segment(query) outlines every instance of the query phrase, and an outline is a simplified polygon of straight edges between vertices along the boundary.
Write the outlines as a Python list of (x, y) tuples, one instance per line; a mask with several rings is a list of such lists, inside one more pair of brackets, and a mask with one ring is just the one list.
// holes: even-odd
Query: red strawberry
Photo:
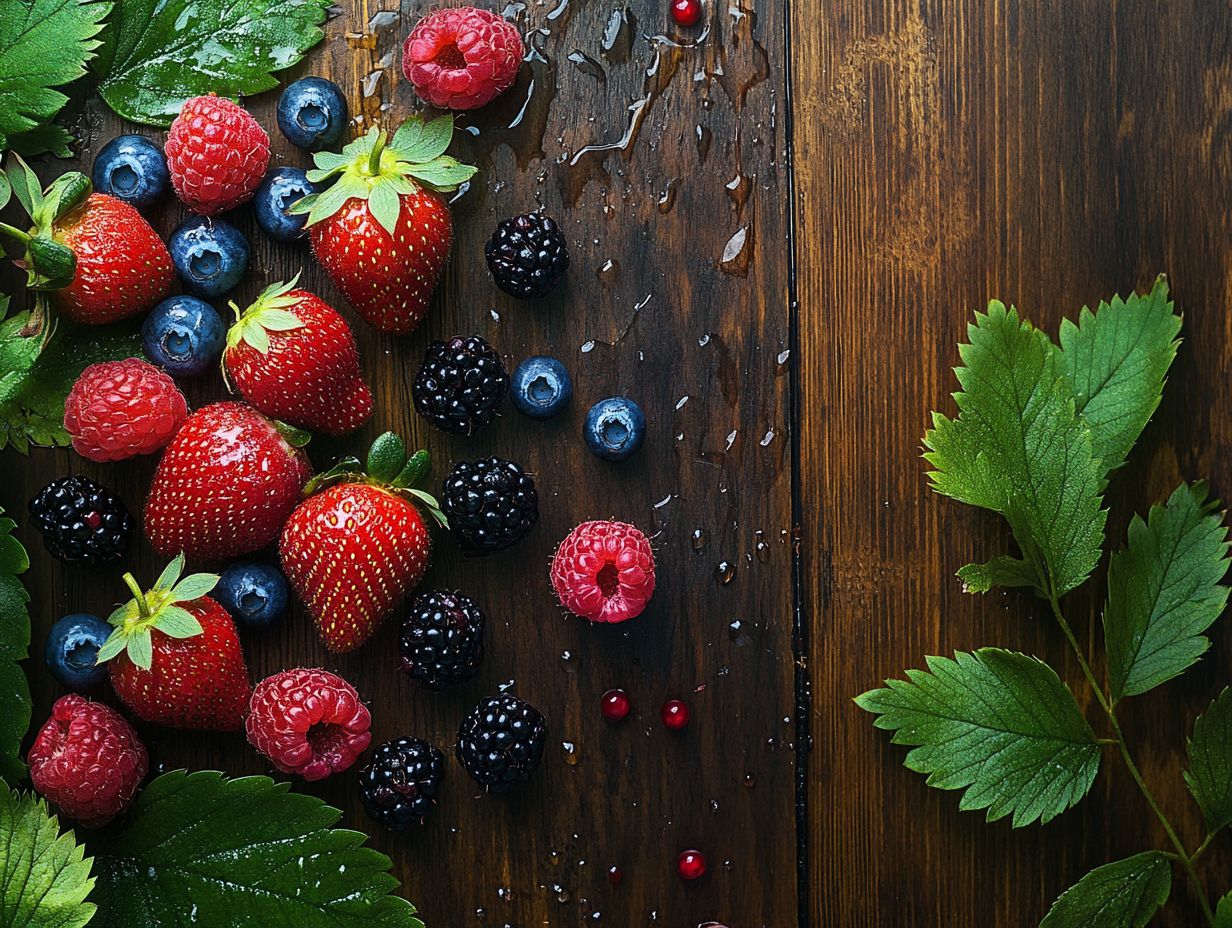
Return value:
[(368, 322), (385, 333), (410, 334), (424, 316), (452, 242), (452, 216), (441, 194), (454, 190), (476, 171), (444, 154), (453, 134), (453, 116), (443, 116), (425, 124), (420, 117), (411, 117), (399, 127), (392, 140), (376, 127), (344, 148), (342, 153), (321, 152), (314, 156), (318, 168), (307, 175), (316, 184), (334, 178), (333, 185), (298, 202), (289, 212), (306, 214), (314, 254), (347, 299)]
[(92, 193), (90, 179), (76, 171), (62, 176), (43, 191), (33, 173), (17, 155), (8, 175), (16, 196), (36, 224), (28, 233), (0, 223), (0, 229), (24, 245), (24, 254), (18, 264), (27, 271), (27, 286), (35, 290), (52, 291), (52, 301), (70, 320), (86, 324), (103, 324), (144, 312), (168, 294), (172, 280), (172, 263), (166, 246), (142, 215), (130, 204), (109, 195)]
[(375, 441), (368, 455), (367, 474), (359, 472), (360, 462), (350, 458), (319, 478), (320, 483), (343, 480), (302, 502), (285, 524), (279, 546), (284, 571), (295, 593), (304, 601), (327, 648), (337, 652), (350, 651), (362, 644), (420, 580), (430, 558), (431, 539), (423, 518), (411, 499), (422, 502), (443, 525), (444, 520), (433, 497), (413, 488), (428, 468), (427, 452), (419, 451), (408, 460), (404, 442), (392, 433), (385, 433)]
[(143, 593), (130, 573), (123, 577), (135, 597), (117, 609), (108, 619), (116, 629), (99, 650), (97, 662), (108, 662), (112, 687), (132, 712), (143, 720), (171, 727), (229, 731), (242, 727), (251, 692), (248, 672), (233, 620), (223, 607), (206, 595), (220, 579), (214, 574), (196, 574), (181, 578), (185, 561), (181, 554), (166, 567), (150, 591)]
[(372, 395), (360, 372), (358, 352), (352, 331), (339, 313), (314, 294), (294, 287), (296, 282), (272, 285), (244, 312), (234, 307), (238, 322), (229, 330), (223, 360), (225, 373), (249, 403), (265, 414), (299, 427), (339, 437), (364, 425), (372, 411)]
[(225, 402), (208, 405), (190, 415), (165, 450), (156, 470), (145, 510), (145, 531), (155, 550), (165, 555), (181, 552), (203, 560), (231, 558), (258, 550), (273, 542), (296, 504), (313, 470), (305, 455), (291, 443), (299, 438), (292, 432), (289, 439), (269, 418), (240, 403)]

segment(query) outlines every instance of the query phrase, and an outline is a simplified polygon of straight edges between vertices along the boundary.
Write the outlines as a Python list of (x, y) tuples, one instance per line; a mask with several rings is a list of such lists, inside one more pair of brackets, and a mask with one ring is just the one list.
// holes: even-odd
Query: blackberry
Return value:
[(109, 563), (123, 557), (130, 543), (133, 527), (132, 517), (118, 496), (85, 476), (73, 475), (52, 481), (36, 494), (29, 504), (33, 525), (41, 534), (44, 546), (51, 555), (66, 562), (93, 565)]
[(450, 530), (466, 553), (483, 555), (489, 554), (510, 546), (528, 534), (538, 520), (538, 495), (532, 478), (516, 463), (495, 457), (472, 462), (458, 462), (445, 479), (440, 507), (448, 518)]
[(484, 614), (472, 600), (465, 596), (440, 590), (417, 594), (402, 626), (400, 644), (402, 670), (432, 691), (471, 679), (477, 672), (483, 656), (483, 639), (486, 620)]
[(509, 380), (506, 369), (499, 355), (483, 338), (455, 336), (447, 341), (434, 341), (429, 345), (412, 385), (412, 394), (416, 410), (438, 428), (447, 432), (470, 435), (477, 429), (491, 422), (508, 388)]
[(361, 801), (368, 815), (389, 830), (403, 831), (413, 824), (422, 822), (433, 806), (443, 778), (444, 760), (442, 752), (425, 741), (410, 737), (402, 737), (376, 747), (367, 765), (361, 769), (359, 776), (359, 792)]
[(503, 694), (483, 700), (464, 720), (459, 730), (456, 751), (458, 759), (471, 777), (491, 792), (502, 793), (528, 779), (541, 763), (546, 737), (546, 725), (543, 715), (535, 707), (515, 696)]
[(544, 296), (552, 290), (569, 266), (568, 242), (553, 219), (538, 213), (512, 217), (500, 222), (485, 246), (486, 261), (498, 287), (505, 292), (517, 298), (526, 299)]

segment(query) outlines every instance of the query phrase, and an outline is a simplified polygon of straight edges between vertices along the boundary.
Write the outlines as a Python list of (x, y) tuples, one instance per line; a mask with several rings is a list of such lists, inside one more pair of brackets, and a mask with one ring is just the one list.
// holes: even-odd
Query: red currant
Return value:
[(677, 872), (681, 879), (688, 880), (696, 880), (705, 874), (707, 866), (705, 857), (700, 851), (693, 849), (681, 851), (677, 863)]
[(687, 726), (690, 716), (688, 706), (678, 698), (665, 702), (661, 710), (661, 718), (664, 726), (674, 731), (679, 731)]
[(603, 694), (601, 704), (601, 712), (604, 718), (610, 723), (615, 723), (624, 719), (629, 713), (631, 709), (631, 702), (626, 692), (622, 689), (609, 689)]
[(700, 0), (673, 0), (671, 7), (671, 16), (677, 24), (684, 27), (689, 27), (698, 23), (701, 18), (702, 10)]

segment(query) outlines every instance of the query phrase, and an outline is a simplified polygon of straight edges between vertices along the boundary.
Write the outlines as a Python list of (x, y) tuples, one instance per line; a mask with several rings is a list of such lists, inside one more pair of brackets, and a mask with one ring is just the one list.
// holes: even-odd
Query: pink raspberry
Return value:
[(40, 731), (28, 755), (31, 781), (36, 791), (57, 806), (62, 814), (86, 827), (98, 827), (106, 824), (130, 805), (148, 769), (147, 751), (133, 727), (113, 709), (77, 695), (65, 695), (53, 705), (51, 716)]
[(173, 186), (180, 199), (192, 210), (207, 217), (235, 208), (250, 199), (263, 178), (269, 162), (269, 136), (252, 115), (232, 101), (211, 94), (187, 100), (169, 130), (165, 152)]
[(617, 623), (640, 615), (653, 593), (655, 585), (655, 567), (653, 553), (645, 535), (633, 525), (612, 521), (590, 521), (578, 525), (557, 548), (551, 567), (551, 582), (558, 599), (566, 609), (593, 622)]
[(296, 774), (309, 781), (319, 780), (352, 766), (371, 741), (371, 716), (354, 687), (342, 678), (326, 670), (298, 668), (280, 672), (261, 681), (253, 691), (246, 726), (248, 741), (282, 772)]
[(165, 373), (144, 360), (131, 358), (126, 360), (98, 363), (86, 368), (74, 384), (65, 402), (64, 428), (70, 435), (74, 449), (85, 458), (99, 462), (115, 461), (153, 452), (165, 446), (176, 433), (188, 414), (186, 400), (172, 379)]
[(523, 41), (516, 28), (497, 14), (472, 7), (437, 9), (419, 21), (404, 42), (402, 67), (404, 75), (414, 86), (419, 97), (431, 105), (452, 110), (469, 110), (483, 106), (512, 85), (516, 79), (524, 53)]

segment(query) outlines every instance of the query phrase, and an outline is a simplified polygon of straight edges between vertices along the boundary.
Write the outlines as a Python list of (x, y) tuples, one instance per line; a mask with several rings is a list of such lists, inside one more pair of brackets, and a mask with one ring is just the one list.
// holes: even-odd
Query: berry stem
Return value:
[(138, 605), (140, 618), (144, 619), (149, 617), (151, 613), (148, 604), (144, 591), (140, 587), (135, 578), (131, 573), (125, 573), (122, 578), (125, 583), (133, 594), (134, 598)]
[(383, 152), (387, 142), (387, 134), (382, 130), (378, 134), (368, 160), (366, 167), (365, 174), (372, 177), (377, 177), (380, 173), (380, 165)]

